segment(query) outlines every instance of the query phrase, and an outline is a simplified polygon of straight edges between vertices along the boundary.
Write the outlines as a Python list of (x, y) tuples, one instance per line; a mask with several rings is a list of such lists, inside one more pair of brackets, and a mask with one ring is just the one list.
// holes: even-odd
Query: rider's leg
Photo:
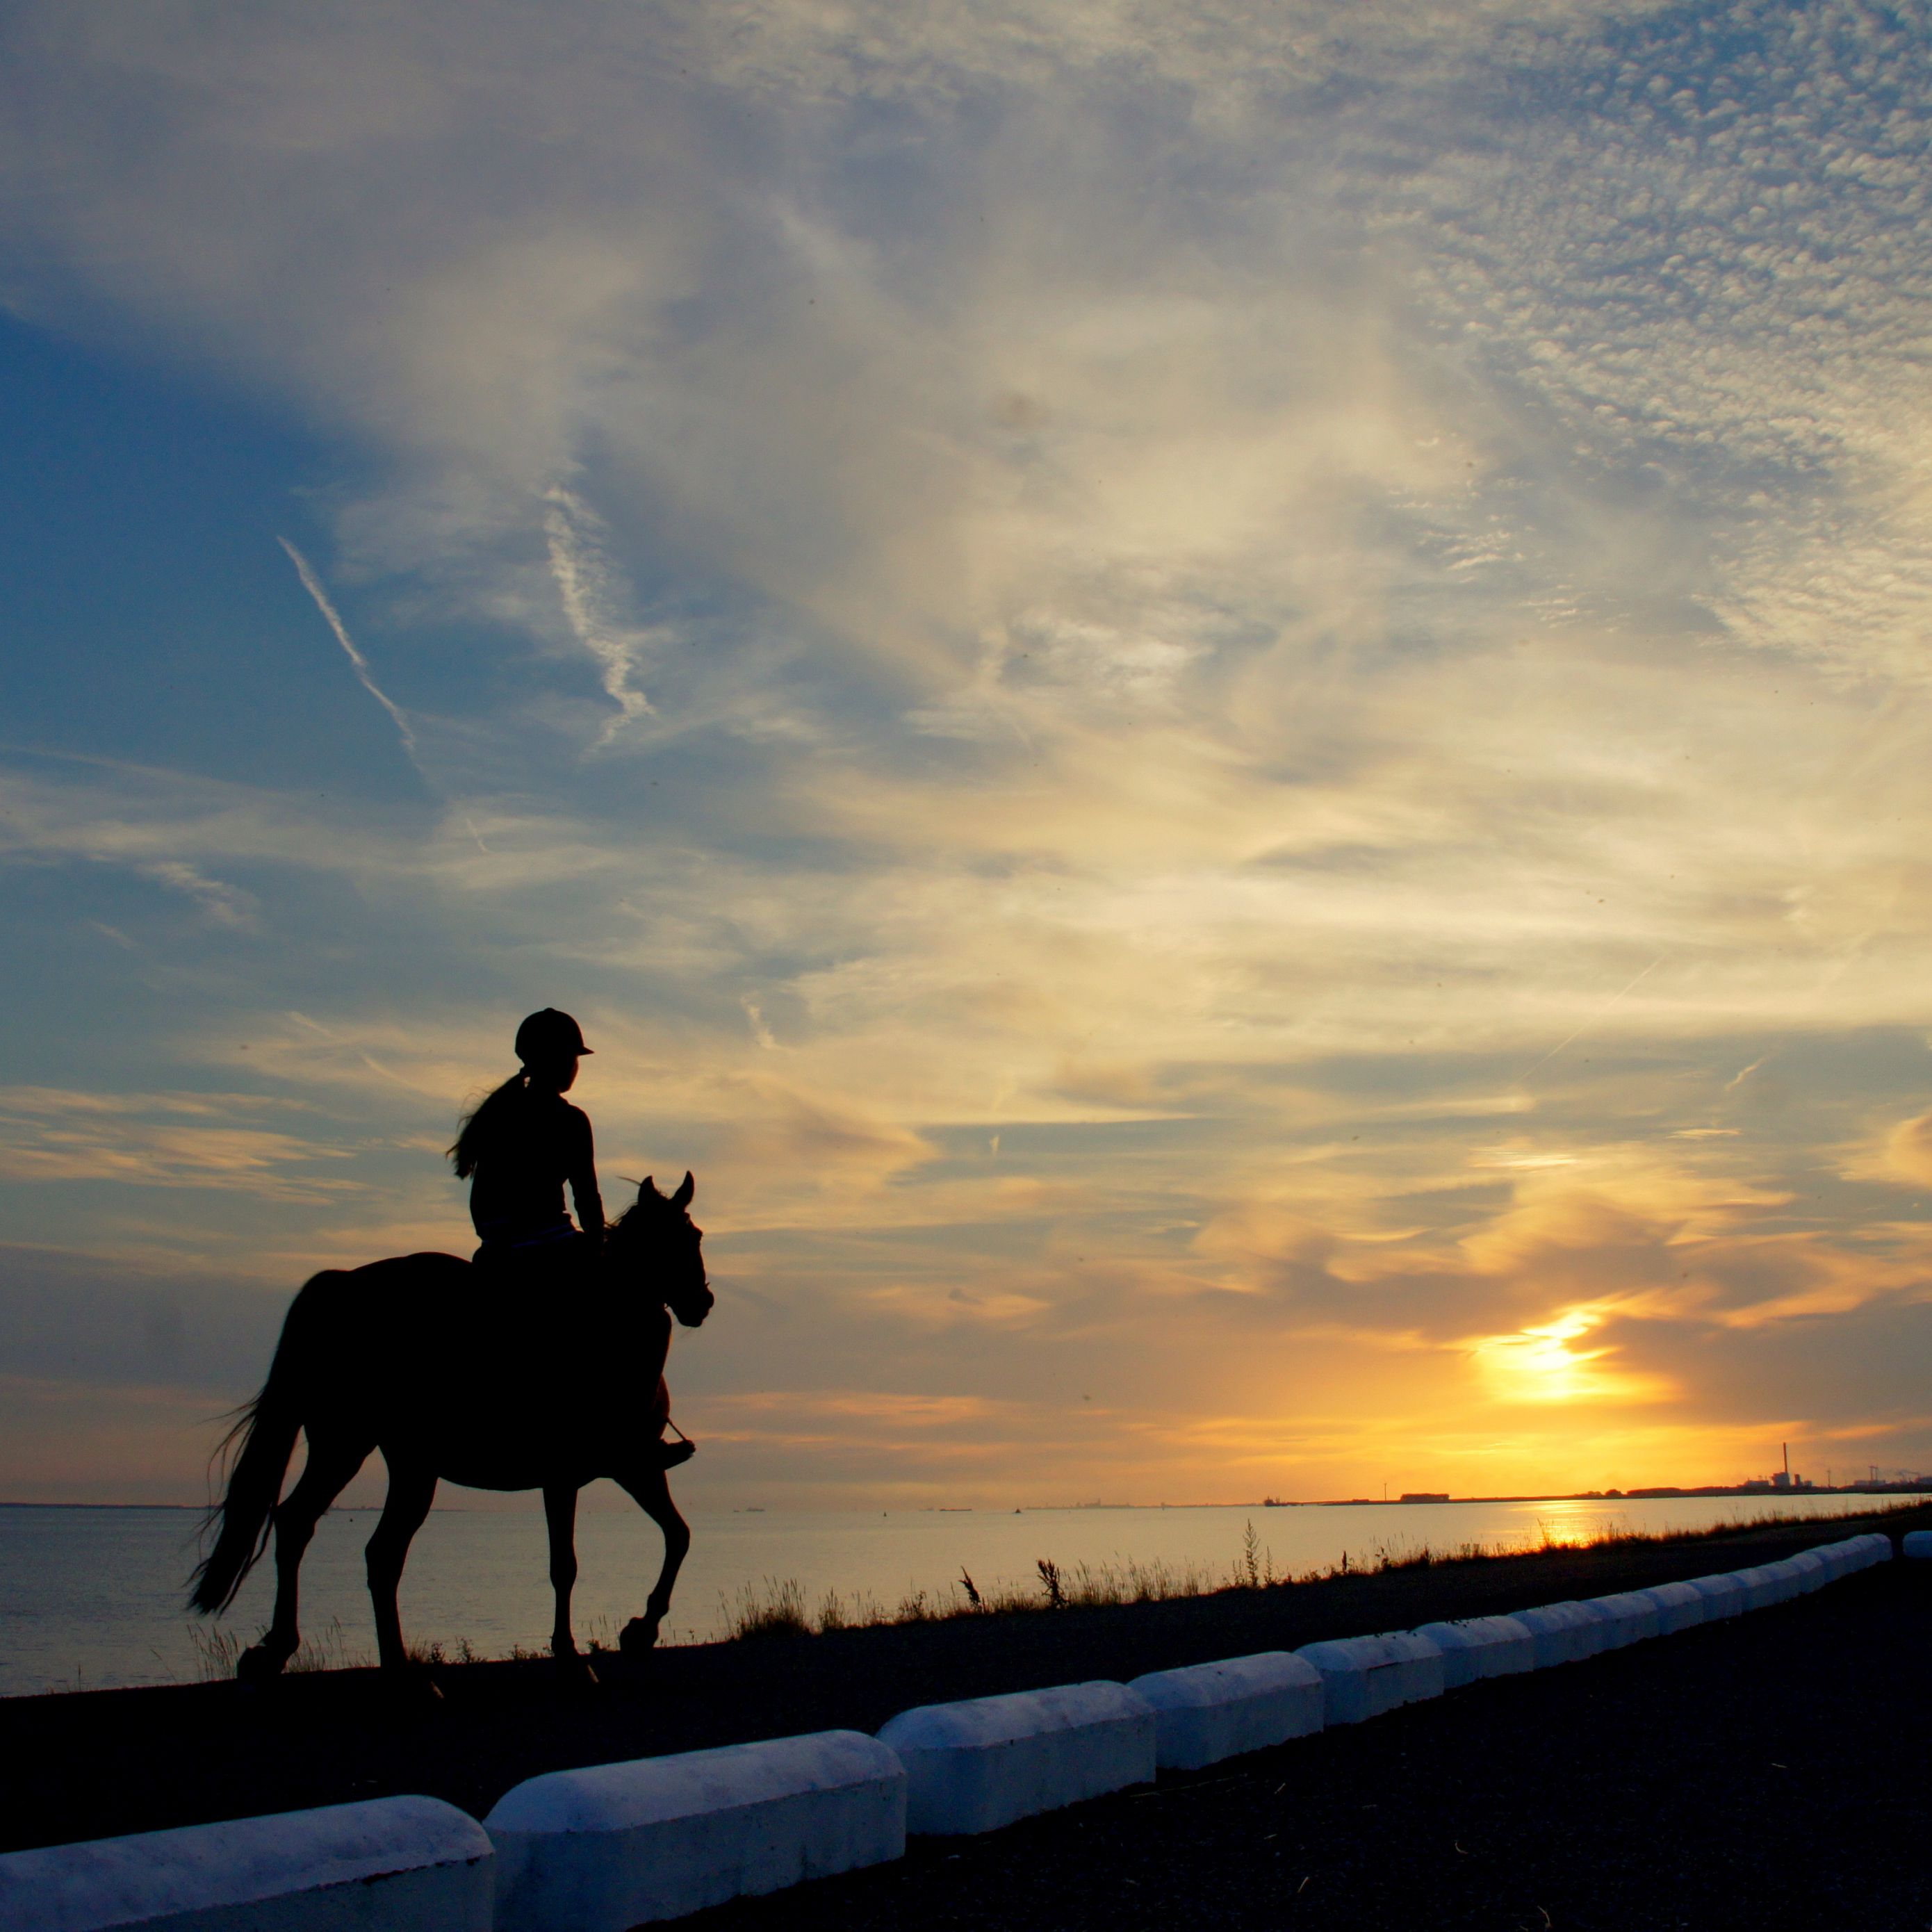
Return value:
[(578, 1569), (574, 1546), (574, 1526), (579, 1491), (574, 1484), (545, 1486), (543, 1493), (549, 1544), (550, 1577), (554, 1594), (554, 1617), (551, 1647), (554, 1657), (562, 1661), (577, 1656), (571, 1625), (571, 1598)]
[(656, 1407), (662, 1418), (658, 1432), (661, 1438), (664, 1427), (671, 1427), (680, 1438), (676, 1443), (668, 1443), (660, 1440), (655, 1448), (659, 1466), (667, 1471), (689, 1460), (696, 1452), (696, 1445), (670, 1421), (670, 1399), (668, 1384), (661, 1376), (658, 1386)]
[(664, 1557), (660, 1574), (648, 1598), (644, 1615), (628, 1622), (620, 1634), (620, 1648), (627, 1652), (649, 1649), (656, 1643), (679, 1570), (691, 1545), (690, 1529), (673, 1503), (662, 1467), (652, 1466), (616, 1473), (618, 1481), (658, 1526), (664, 1540)]
[(427, 1469), (392, 1461), (388, 1492), (382, 1514), (366, 1548), (365, 1556), (376, 1630), (380, 1664), (386, 1670), (400, 1669), (408, 1663), (401, 1633), (397, 1594), (410, 1544), (429, 1512), (437, 1484), (437, 1478)]
[(298, 1574), (302, 1558), (320, 1516), (366, 1460), (370, 1447), (324, 1438), (320, 1444), (311, 1438), (302, 1477), (273, 1511), (277, 1590), (272, 1623), (257, 1643), (244, 1652), (237, 1666), (237, 1676), (250, 1680), (276, 1675), (299, 1648)]

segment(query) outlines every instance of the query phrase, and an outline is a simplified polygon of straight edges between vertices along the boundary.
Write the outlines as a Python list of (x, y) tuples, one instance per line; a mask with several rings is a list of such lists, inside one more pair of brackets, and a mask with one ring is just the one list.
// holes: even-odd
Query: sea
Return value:
[[(1230, 1581), (1252, 1556), (1261, 1574), (1292, 1576), (1473, 1544), (1504, 1550), (1756, 1520), (1772, 1514), (1826, 1519), (1884, 1508), (1874, 1496), (1799, 1494), (1776, 1496), (1056, 1509), (688, 1512), (694, 1537), (664, 1634), (668, 1642), (704, 1642), (727, 1634), (744, 1610), (790, 1589), (815, 1622), (830, 1594), (854, 1622), (922, 1602), (930, 1610), (964, 1601), (963, 1576), (984, 1596), (1004, 1588), (1039, 1592), (1042, 1559), (1066, 1580), (1133, 1564), (1210, 1584)], [(228, 1616), (216, 1624), (184, 1613), (184, 1582), (195, 1559), (200, 1513), (178, 1508), (0, 1505), (0, 1696), (200, 1681), (227, 1673), (234, 1646), (250, 1642), (267, 1622), (274, 1589), (272, 1563), (259, 1565)], [(551, 1612), (543, 1518), (532, 1510), (439, 1507), (415, 1539), (400, 1595), (406, 1637), (412, 1646), (490, 1658), (547, 1646)], [(579, 1642), (612, 1642), (656, 1576), (662, 1545), (649, 1520), (628, 1508), (589, 1506), (579, 1516), (574, 1622)], [(361, 1554), (377, 1513), (344, 1509), (324, 1518), (303, 1566), (303, 1629), (320, 1663), (352, 1665), (373, 1661), (374, 1636)]]

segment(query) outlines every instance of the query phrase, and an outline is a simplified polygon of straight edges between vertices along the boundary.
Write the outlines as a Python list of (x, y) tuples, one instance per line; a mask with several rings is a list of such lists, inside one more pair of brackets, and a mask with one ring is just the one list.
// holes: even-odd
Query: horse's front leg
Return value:
[(374, 1614), (380, 1664), (385, 1670), (401, 1670), (409, 1663), (400, 1627), (398, 1592), (410, 1544), (430, 1510), (437, 1485), (437, 1478), (428, 1469), (391, 1460), (389, 1485), (382, 1514), (365, 1550), (367, 1571)]
[(647, 1652), (656, 1644), (681, 1566), (692, 1541), (688, 1527), (672, 1502), (663, 1468), (655, 1466), (618, 1473), (616, 1480), (658, 1526), (664, 1538), (664, 1554), (660, 1574), (648, 1597), (644, 1614), (626, 1624), (620, 1634), (620, 1648), (628, 1654)]
[(572, 1663), (578, 1655), (571, 1626), (571, 1599), (578, 1570), (574, 1545), (574, 1526), (579, 1491), (575, 1484), (545, 1485), (543, 1492), (549, 1547), (550, 1578), (554, 1594), (554, 1615), (551, 1646), (553, 1655), (560, 1663)]

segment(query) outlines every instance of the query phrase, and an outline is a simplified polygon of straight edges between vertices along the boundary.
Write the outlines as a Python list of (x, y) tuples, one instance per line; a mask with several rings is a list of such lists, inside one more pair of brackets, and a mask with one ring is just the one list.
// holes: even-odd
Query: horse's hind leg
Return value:
[(277, 1589), (272, 1624), (256, 1644), (246, 1650), (237, 1663), (237, 1676), (245, 1681), (259, 1681), (278, 1674), (299, 1648), (298, 1580), (300, 1565), (319, 1519), (361, 1467), (371, 1446), (325, 1438), (320, 1442), (311, 1437), (303, 1474), (290, 1494), (278, 1504), (273, 1514)]
[(620, 1648), (628, 1654), (647, 1651), (656, 1644), (664, 1618), (668, 1611), (677, 1574), (690, 1546), (689, 1528), (672, 1502), (663, 1468), (654, 1467), (620, 1473), (616, 1479), (659, 1527), (664, 1540), (664, 1556), (660, 1574), (648, 1597), (644, 1615), (627, 1623), (620, 1634)]
[(549, 1548), (549, 1571), (555, 1604), (551, 1646), (553, 1655), (560, 1663), (569, 1663), (578, 1658), (571, 1625), (571, 1599), (578, 1570), (574, 1545), (574, 1527), (579, 1491), (574, 1484), (546, 1485), (543, 1492)]
[(365, 1550), (368, 1577), (374, 1612), (380, 1665), (386, 1671), (402, 1669), (409, 1662), (400, 1632), (398, 1592), (410, 1544), (430, 1510), (437, 1485), (437, 1477), (427, 1468), (392, 1462), (388, 1488), (383, 1511)]

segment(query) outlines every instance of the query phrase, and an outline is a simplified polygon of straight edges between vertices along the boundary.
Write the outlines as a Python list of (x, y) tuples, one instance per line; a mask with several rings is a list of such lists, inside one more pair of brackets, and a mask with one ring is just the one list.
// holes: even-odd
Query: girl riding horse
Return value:
[[(470, 1212), (481, 1244), (472, 1258), (492, 1286), (508, 1288), (513, 1304), (529, 1288), (580, 1289), (603, 1244), (605, 1223), (596, 1174), (592, 1125), (585, 1113), (562, 1098), (576, 1083), (580, 1058), (591, 1053), (577, 1021), (567, 1012), (548, 1007), (527, 1016), (518, 1029), (513, 1047), (520, 1063), (519, 1072), (494, 1090), (461, 1122), (458, 1139), (448, 1151), (459, 1178), (471, 1180)], [(696, 1452), (687, 1439), (662, 1446), (664, 1468), (676, 1468)], [(563, 1206), (567, 1183), (578, 1219), (574, 1226)]]

